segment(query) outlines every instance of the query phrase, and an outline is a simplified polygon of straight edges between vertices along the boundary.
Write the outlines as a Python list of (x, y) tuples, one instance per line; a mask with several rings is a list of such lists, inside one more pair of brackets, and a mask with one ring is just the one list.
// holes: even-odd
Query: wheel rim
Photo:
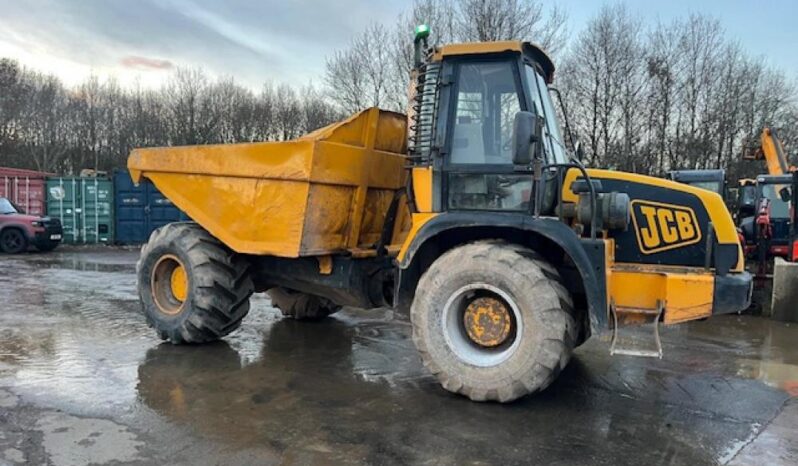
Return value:
[(180, 259), (173, 255), (165, 255), (160, 258), (154, 266), (151, 278), (151, 286), (153, 298), (157, 308), (161, 312), (168, 315), (174, 315), (178, 314), (183, 310), (184, 304), (188, 296), (189, 282), (185, 267)]
[(23, 239), (21, 233), (15, 230), (10, 230), (3, 235), (3, 244), (6, 250), (12, 251), (16, 251), (21, 249), (23, 244)]
[(466, 306), (463, 317), (463, 324), (467, 334), (471, 341), (484, 348), (495, 348), (505, 342), (509, 336), (513, 325), (510, 311), (503, 301), (490, 296), (484, 296), (474, 299)]
[(506, 292), (492, 285), (481, 283), (465, 286), (455, 291), (445, 303), (441, 317), (442, 327), (447, 345), (456, 356), (463, 361), (474, 366), (485, 367), (495, 366), (507, 360), (519, 348), (523, 329), (523, 320), (517, 304)]

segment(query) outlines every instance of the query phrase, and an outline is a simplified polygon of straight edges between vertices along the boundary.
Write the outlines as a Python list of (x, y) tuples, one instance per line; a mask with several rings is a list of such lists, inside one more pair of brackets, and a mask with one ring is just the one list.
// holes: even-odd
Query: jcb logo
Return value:
[(686, 246), (697, 243), (701, 240), (701, 232), (694, 210), (687, 207), (647, 201), (636, 200), (631, 202), (633, 213), (633, 221), (640, 250), (644, 254), (651, 254)]

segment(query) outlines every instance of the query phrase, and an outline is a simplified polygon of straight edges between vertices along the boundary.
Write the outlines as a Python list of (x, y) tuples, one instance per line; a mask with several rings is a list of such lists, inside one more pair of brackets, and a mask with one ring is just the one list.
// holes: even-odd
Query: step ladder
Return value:
[[(659, 323), (665, 308), (664, 304), (661, 300), (657, 300), (656, 309), (621, 307), (616, 305), (611, 299), (610, 308), (614, 324), (610, 349), (610, 355), (624, 355), (644, 357), (651, 357), (662, 358), (663, 354), (661, 342), (659, 334)], [(639, 327), (643, 325), (653, 323), (653, 338), (656, 349), (646, 348), (641, 348), (632, 344), (629, 337), (624, 339), (619, 338), (619, 332), (621, 328), (633, 327)], [(643, 322), (634, 324), (627, 324), (628, 321)]]

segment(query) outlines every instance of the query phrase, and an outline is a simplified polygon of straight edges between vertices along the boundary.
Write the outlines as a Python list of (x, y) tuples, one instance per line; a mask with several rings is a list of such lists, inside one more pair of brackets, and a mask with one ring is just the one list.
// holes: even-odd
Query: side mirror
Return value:
[(779, 190), (779, 195), (781, 199), (783, 202), (788, 203), (792, 200), (792, 194), (789, 188), (785, 187)]
[(513, 156), (513, 164), (517, 166), (528, 166), (532, 163), (533, 159), (539, 157), (539, 147), (542, 140), (543, 128), (543, 119), (534, 113), (522, 111), (515, 114), (514, 120), (512, 138)]

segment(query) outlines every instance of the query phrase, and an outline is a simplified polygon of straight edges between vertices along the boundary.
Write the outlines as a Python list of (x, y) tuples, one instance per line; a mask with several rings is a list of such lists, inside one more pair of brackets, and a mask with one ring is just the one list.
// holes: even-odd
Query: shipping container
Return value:
[(0, 167), (0, 196), (8, 199), (28, 214), (40, 216), (44, 215), (46, 210), (45, 205), (45, 195), (46, 177), (52, 174), (29, 170)]
[(64, 242), (76, 244), (112, 243), (114, 231), (113, 198), (113, 187), (110, 179), (95, 177), (52, 177), (47, 179), (47, 213), (51, 217), (60, 219), (64, 230)]
[(156, 229), (168, 223), (188, 220), (187, 216), (162, 195), (152, 183), (145, 179), (137, 187), (133, 182), (128, 171), (117, 171), (114, 178), (115, 218), (115, 242), (121, 244), (141, 244), (147, 242), (151, 233)]

